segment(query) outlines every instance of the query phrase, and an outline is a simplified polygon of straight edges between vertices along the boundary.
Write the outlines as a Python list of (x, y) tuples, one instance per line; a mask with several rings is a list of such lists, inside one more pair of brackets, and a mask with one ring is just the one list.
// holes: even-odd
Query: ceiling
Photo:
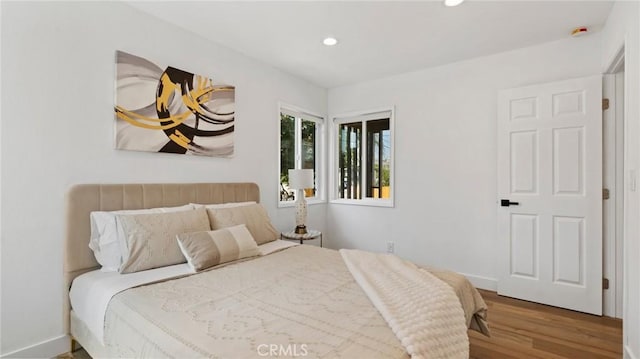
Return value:
[[(597, 31), (606, 20), (613, 3), (600, 1), (467, 1), (461, 5), (450, 8), (443, 5), (441, 1), (291, 1), (287, 2), (265, 1), (125, 1), (130, 5), (232, 49), (323, 87), (330, 88), (515, 49), (569, 37), (571, 30), (578, 26), (588, 26)], [(329, 48), (321, 43), (326, 36), (335, 36), (340, 43)]]

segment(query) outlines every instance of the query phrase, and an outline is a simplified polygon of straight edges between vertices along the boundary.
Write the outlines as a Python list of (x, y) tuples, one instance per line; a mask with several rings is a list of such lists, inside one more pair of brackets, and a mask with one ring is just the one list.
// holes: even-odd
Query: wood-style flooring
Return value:
[(600, 358), (622, 358), (622, 320), (596, 316), (510, 298), (498, 296), (495, 292), (480, 290), (482, 295), (489, 308), (488, 321), (493, 336), (488, 338), (476, 332), (469, 331), (470, 343), (470, 357), (476, 359), (498, 358), (502, 359), (515, 358), (542, 358), (546, 359), (563, 358), (579, 359)]

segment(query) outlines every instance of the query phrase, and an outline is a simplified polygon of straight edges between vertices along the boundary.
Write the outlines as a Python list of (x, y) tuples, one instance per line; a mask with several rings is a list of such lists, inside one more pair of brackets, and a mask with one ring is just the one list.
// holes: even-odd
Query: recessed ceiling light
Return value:
[(445, 0), (444, 3), (447, 6), (451, 7), (460, 5), (465, 0)]
[(336, 39), (332, 37), (328, 37), (323, 40), (323, 44), (327, 46), (333, 46), (337, 44), (338, 43), (337, 39)]

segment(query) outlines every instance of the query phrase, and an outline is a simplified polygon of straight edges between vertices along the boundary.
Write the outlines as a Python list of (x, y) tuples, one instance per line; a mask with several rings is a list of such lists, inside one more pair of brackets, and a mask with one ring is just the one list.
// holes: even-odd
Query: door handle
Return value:
[(508, 207), (512, 205), (519, 205), (519, 202), (511, 202), (510, 200), (506, 199), (501, 199), (501, 206), (506, 207)]

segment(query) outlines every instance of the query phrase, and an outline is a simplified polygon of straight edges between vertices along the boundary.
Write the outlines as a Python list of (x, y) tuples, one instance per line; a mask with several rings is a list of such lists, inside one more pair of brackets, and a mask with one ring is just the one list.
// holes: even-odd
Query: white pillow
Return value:
[(195, 207), (189, 204), (183, 206), (164, 208), (159, 208), (132, 210), (106, 211), (95, 211), (90, 213), (91, 229), (91, 236), (89, 246), (93, 251), (96, 259), (102, 266), (101, 271), (108, 272), (118, 271), (122, 261), (122, 255), (119, 243), (116, 215), (121, 214), (136, 214), (165, 213), (181, 211), (193, 210)]

